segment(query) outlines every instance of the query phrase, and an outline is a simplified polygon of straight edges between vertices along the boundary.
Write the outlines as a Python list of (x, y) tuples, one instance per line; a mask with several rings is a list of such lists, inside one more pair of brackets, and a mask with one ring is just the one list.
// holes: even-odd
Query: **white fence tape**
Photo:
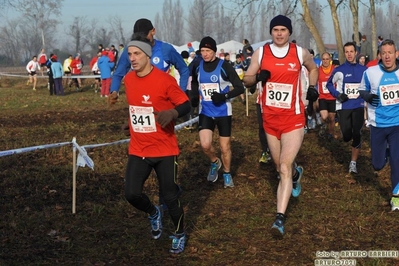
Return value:
[[(73, 75), (65, 76), (65, 75), (61, 78), (101, 78), (101, 76), (99, 75)], [(3, 73), (0, 72), (0, 76), (17, 77), (21, 77), (25, 78), (29, 77), (29, 74), (27, 72), (26, 75), (17, 74)], [(42, 76), (41, 75), (37, 75), (37, 78), (48, 78), (48, 76), (47, 74)]]
[[(76, 139), (77, 138), (73, 138), (72, 142), (65, 142), (52, 144), (48, 144), (10, 150), (0, 151), (0, 157), (9, 156), (15, 154), (25, 153), (28, 152), (45, 149), (60, 147), (72, 144), (73, 152), (73, 157), (72, 196), (72, 213), (74, 214), (76, 211), (76, 177), (77, 171), (79, 166), (83, 167), (87, 166), (94, 170), (94, 162), (88, 155), (86, 149), (94, 148), (113, 145), (118, 145), (128, 143), (130, 139), (121, 140), (109, 143), (96, 144), (88, 145), (81, 146), (77, 144)], [(180, 130), (184, 127), (198, 122), (198, 117), (194, 118), (175, 126), (176, 131)], [(76, 150), (78, 150), (79, 154), (76, 160)]]
[(72, 143), (70, 142), (64, 142), (62, 143), (48, 144), (35, 146), (23, 148), (14, 149), (10, 150), (0, 151), (0, 157), (12, 155), (17, 154), (34, 151), (37, 150), (46, 149), (64, 146), (69, 145)]
[[(24, 153), (39, 150), (53, 148), (60, 147), (72, 144), (77, 148), (84, 161), (89, 163), (88, 166), (93, 169), (94, 168), (94, 164), (90, 158), (87, 154), (86, 149), (96, 148), (105, 146), (118, 145), (124, 144), (129, 142), (129, 139), (126, 139), (108, 143), (95, 144), (79, 146), (74, 139), (72, 142), (64, 142), (60, 143), (48, 144), (41, 145), (29, 147), (13, 149), (10, 150), (0, 151), (0, 157), (8, 156), (16, 154)], [(175, 131), (181, 130), (183, 127), (197, 123), (199, 118), (196, 117), (194, 118), (175, 126)]]

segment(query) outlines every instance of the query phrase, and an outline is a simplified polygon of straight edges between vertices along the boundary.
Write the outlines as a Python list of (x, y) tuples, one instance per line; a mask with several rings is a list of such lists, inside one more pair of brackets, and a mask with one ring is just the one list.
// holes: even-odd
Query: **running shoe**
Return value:
[(316, 121), (317, 125), (322, 125), (323, 123), (322, 118), (321, 120), (321, 115), (318, 113), (316, 113)]
[(298, 197), (300, 195), (301, 191), (301, 179), (303, 175), (303, 167), (301, 166), (296, 166), (295, 168), (298, 173), (298, 177), (294, 180), (293, 181), (292, 196), (294, 197)]
[(277, 214), (276, 218), (271, 228), (271, 234), (276, 238), (282, 238), (284, 234), (284, 220), (285, 220), (283, 215), (281, 214)]
[(33, 88), (33, 91), (36, 91), (36, 88)]
[(168, 251), (171, 253), (175, 254), (179, 254), (184, 251), (185, 246), (187, 238), (186, 234), (184, 233), (180, 234), (175, 234), (169, 237), (172, 239), (172, 248)]
[(358, 173), (357, 170), (356, 162), (352, 161), (351, 160), (349, 167), (349, 173), (353, 173), (357, 174)]
[(162, 233), (162, 228), (163, 230), (162, 223), (162, 214), (158, 206), (155, 206), (156, 210), (156, 214), (153, 215), (148, 217), (149, 218), (152, 230), (152, 238), (155, 239), (159, 239)]
[(316, 127), (316, 120), (310, 116), (308, 116), (307, 121), (307, 125), (309, 130), (317, 128)]
[(224, 188), (231, 187), (231, 188), (234, 187), (234, 184), (230, 173), (223, 173), (224, 184)]
[(271, 157), (269, 153), (267, 152), (262, 152), (261, 156), (259, 160), (259, 163), (266, 163), (271, 160)]
[(391, 205), (391, 209), (392, 211), (399, 210), (399, 197), (392, 197), (390, 203)]
[(218, 157), (216, 162), (212, 162), (210, 168), (207, 178), (208, 181), (213, 182), (217, 181), (218, 177), (218, 170), (221, 168), (222, 164), (219, 158)]
[(324, 137), (325, 136), (326, 128), (326, 124), (322, 124), (322, 125), (319, 131), (319, 135), (320, 137)]

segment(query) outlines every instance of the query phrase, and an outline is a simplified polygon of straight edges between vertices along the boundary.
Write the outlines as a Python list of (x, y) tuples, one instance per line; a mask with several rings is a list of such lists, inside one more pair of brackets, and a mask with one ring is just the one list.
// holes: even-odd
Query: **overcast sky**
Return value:
[[(161, 12), (164, 0), (110, 0), (106, 1), (102, 0), (64, 0), (62, 11), (62, 16), (61, 20), (64, 24), (69, 25), (73, 23), (73, 17), (79, 16), (80, 17), (86, 16), (90, 22), (94, 18), (107, 20), (111, 16), (119, 16), (122, 20), (124, 28), (129, 30), (132, 29), (136, 20), (142, 18), (147, 18), (153, 21), (157, 12)], [(189, 3), (191, 3), (191, 0), (183, 0), (181, 1), (183, 9)]]

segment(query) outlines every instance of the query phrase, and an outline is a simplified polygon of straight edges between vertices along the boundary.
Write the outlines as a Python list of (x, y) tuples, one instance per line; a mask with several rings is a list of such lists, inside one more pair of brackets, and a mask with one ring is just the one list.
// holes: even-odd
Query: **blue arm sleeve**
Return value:
[(120, 57), (116, 68), (113, 74), (111, 83), (110, 94), (114, 91), (119, 92), (121, 82), (123, 78), (128, 72), (131, 67), (131, 63), (128, 56), (127, 52), (127, 48), (125, 48), (122, 53)]
[(170, 45), (168, 45), (168, 47), (169, 51), (163, 54), (167, 54), (169, 57), (170, 63), (175, 66), (175, 67), (179, 72), (180, 76), (180, 80), (179, 84), (181, 89), (186, 92), (189, 76), (189, 70), (186, 63), (185, 62), (180, 54)]

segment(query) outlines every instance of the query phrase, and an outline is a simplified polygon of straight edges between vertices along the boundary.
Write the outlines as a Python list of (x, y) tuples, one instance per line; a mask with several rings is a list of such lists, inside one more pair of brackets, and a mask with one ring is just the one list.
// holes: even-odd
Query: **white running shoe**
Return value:
[(351, 160), (349, 167), (349, 173), (353, 173), (357, 174), (358, 173), (357, 170), (356, 162), (352, 161)]

